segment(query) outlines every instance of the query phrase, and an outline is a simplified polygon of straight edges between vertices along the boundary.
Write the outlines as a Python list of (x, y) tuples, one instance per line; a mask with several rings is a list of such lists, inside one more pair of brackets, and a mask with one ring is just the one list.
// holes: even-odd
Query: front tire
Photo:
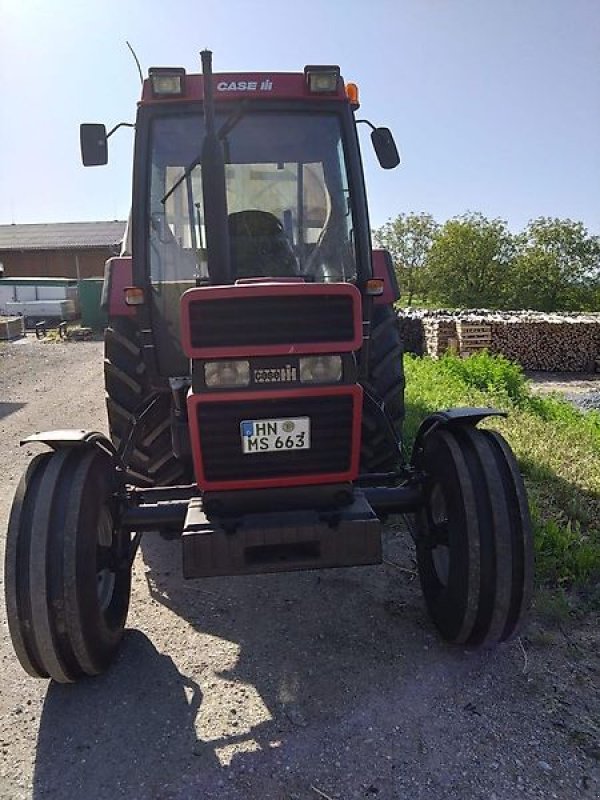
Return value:
[(501, 434), (464, 425), (437, 430), (428, 436), (415, 466), (426, 474), (425, 507), (419, 516), (416, 536), (418, 571), (429, 614), (445, 640), (469, 647), (492, 647), (517, 635), (529, 608), (533, 583), (533, 554), (532, 531), (524, 485), (513, 454)]
[(14, 649), (23, 669), (34, 677), (51, 678), (62, 683), (74, 682), (85, 675), (96, 675), (105, 671), (113, 659), (122, 637), (129, 604), (131, 578), (129, 534), (119, 529), (114, 494), (114, 465), (111, 458), (95, 446), (76, 446), (38, 455), (30, 464), (19, 485), (12, 506), (7, 535), (5, 571), (7, 617)]

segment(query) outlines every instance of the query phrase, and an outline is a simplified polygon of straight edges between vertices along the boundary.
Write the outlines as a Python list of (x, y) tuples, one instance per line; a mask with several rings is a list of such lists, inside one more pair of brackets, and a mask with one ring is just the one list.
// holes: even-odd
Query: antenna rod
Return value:
[(136, 63), (140, 79), (141, 84), (143, 85), (143, 74), (139, 60), (131, 44), (127, 40), (125, 45), (127, 45)]

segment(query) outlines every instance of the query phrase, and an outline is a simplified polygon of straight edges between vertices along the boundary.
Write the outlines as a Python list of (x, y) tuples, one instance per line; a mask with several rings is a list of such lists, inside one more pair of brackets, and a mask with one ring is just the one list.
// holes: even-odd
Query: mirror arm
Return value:
[(355, 124), (363, 123), (368, 125), (373, 131), (377, 129), (376, 128), (369, 120), (365, 119), (357, 119)]
[(111, 135), (116, 132), (119, 128), (124, 127), (135, 128), (135, 124), (131, 123), (121, 122), (112, 128), (106, 135), (106, 139), (110, 138)]

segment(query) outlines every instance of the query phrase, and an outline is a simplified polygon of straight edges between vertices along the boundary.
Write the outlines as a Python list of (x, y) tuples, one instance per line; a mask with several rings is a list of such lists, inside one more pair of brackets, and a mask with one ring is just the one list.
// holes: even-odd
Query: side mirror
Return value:
[(106, 129), (105, 124), (80, 124), (80, 141), (82, 161), (84, 166), (94, 166), (107, 164), (108, 158), (108, 149)]
[(371, 133), (371, 138), (374, 149), (381, 167), (385, 169), (391, 169), (396, 167), (400, 163), (400, 159), (396, 145), (392, 134), (389, 128), (382, 127), (378, 128), (374, 128)]

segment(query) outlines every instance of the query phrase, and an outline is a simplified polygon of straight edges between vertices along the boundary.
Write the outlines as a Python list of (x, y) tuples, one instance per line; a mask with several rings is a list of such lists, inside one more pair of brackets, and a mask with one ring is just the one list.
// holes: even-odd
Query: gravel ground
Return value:
[(573, 374), (561, 373), (527, 372), (527, 376), (530, 380), (533, 391), (540, 394), (559, 393), (581, 411), (595, 410), (600, 411), (600, 375), (596, 374), (577, 373)]
[[(377, 567), (190, 582), (181, 581), (178, 545), (147, 536), (136, 562), (128, 630), (118, 660), (106, 676), (67, 687), (26, 677), (13, 656), (2, 605), (0, 709), (0, 798), (9, 798), (201, 800), (300, 800), (377, 798), (513, 800), (517, 798), (598, 798), (600, 782), (600, 680), (598, 619), (545, 622), (539, 610), (522, 639), (487, 653), (467, 653), (439, 642), (427, 619), (405, 534), (391, 526), (386, 534), (387, 564)], [(34, 446), (19, 448), (18, 439), (35, 430), (65, 426), (104, 429), (101, 343), (44, 344), (29, 340), (0, 347), (0, 531), (5, 531), (12, 493)]]
[(563, 396), (582, 411), (588, 411), (593, 410), (600, 411), (600, 390), (580, 393), (567, 393)]
[(558, 372), (552, 373), (533, 371), (527, 371), (526, 376), (531, 382), (533, 389), (540, 393), (549, 393), (556, 392), (576, 396), (600, 392), (600, 374), (596, 373), (562, 373)]

